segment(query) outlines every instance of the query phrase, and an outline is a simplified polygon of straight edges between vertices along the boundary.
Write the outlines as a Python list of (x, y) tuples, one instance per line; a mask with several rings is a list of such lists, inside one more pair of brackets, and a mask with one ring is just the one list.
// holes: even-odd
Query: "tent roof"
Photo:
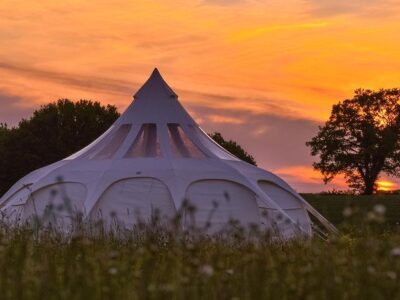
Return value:
[(171, 123), (196, 124), (180, 103), (177, 95), (168, 85), (162, 77), (158, 70), (155, 68), (150, 77), (134, 96), (134, 100), (116, 123), (127, 123), (134, 124), (153, 123), (160, 124)]

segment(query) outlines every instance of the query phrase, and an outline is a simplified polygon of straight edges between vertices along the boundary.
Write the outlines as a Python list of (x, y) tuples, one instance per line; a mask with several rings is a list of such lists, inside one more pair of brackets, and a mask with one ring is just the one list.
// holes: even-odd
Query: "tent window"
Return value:
[(90, 155), (89, 159), (108, 159), (112, 157), (117, 151), (125, 139), (129, 132), (131, 128), (131, 124), (124, 124), (118, 128), (105, 142), (102, 146), (100, 150), (94, 155)]
[(143, 124), (136, 138), (123, 158), (146, 157), (161, 157), (160, 144), (157, 135), (157, 129), (156, 124)]
[(206, 157), (204, 153), (192, 142), (182, 129), (180, 125), (172, 123), (173, 124), (168, 124), (168, 129), (169, 137), (173, 155), (176, 157), (197, 158), (204, 158)]

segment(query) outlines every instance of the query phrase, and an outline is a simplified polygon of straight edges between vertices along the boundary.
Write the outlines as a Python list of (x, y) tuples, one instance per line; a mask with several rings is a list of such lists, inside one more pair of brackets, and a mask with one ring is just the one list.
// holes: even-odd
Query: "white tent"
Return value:
[(204, 132), (179, 103), (177, 96), (155, 69), (147, 81), (134, 96), (134, 101), (113, 125), (101, 136), (87, 147), (67, 158), (33, 172), (18, 181), (0, 200), (0, 209), (7, 219), (19, 222), (28, 220), (33, 216), (47, 216), (51, 210), (53, 220), (68, 227), (72, 214), (79, 212), (87, 221), (101, 218), (106, 226), (112, 226), (116, 221), (126, 227), (131, 227), (139, 221), (148, 221), (157, 210), (163, 221), (174, 216), (184, 203), (189, 203), (196, 211), (184, 216), (182, 227), (193, 225), (200, 228), (206, 227), (215, 233), (233, 219), (245, 226), (255, 224), (263, 228), (271, 229), (278, 234), (288, 237), (301, 233), (311, 237), (313, 232), (309, 214), (329, 229), (335, 229), (283, 180), (273, 174), (242, 161), (219, 146)]

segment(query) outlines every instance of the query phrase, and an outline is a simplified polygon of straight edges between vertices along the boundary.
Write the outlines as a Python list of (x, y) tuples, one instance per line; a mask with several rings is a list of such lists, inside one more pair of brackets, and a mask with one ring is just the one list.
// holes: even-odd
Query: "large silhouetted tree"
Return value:
[(375, 189), (375, 184), (382, 172), (394, 176), (400, 176), (400, 89), (383, 89), (376, 91), (359, 89), (355, 91), (354, 97), (334, 105), (329, 119), (323, 127), (319, 127), (319, 133), (306, 144), (311, 148), (311, 154), (319, 157), (319, 161), (314, 163), (314, 168), (322, 172), (325, 182), (330, 182), (337, 174), (344, 174), (349, 186), (365, 194), (372, 194)]
[(17, 127), (9, 129), (3, 125), (0, 128), (0, 194), (2, 194), (17, 180), (31, 171), (62, 159), (84, 147), (99, 136), (112, 125), (119, 115), (115, 106), (108, 105), (104, 106), (99, 103), (86, 100), (82, 100), (75, 102), (66, 99), (62, 99), (55, 102), (42, 106), (39, 110), (35, 111), (30, 119), (24, 119), (19, 123)]

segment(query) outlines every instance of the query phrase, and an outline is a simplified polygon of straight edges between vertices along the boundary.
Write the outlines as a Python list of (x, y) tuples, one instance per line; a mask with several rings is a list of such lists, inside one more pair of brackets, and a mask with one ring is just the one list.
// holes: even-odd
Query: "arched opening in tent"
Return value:
[(203, 228), (215, 232), (221, 230), (230, 222), (235, 221), (239, 222), (241, 226), (246, 227), (252, 224), (258, 224), (260, 219), (255, 195), (252, 191), (240, 184), (231, 181), (217, 179), (213, 180), (201, 180), (190, 184), (186, 192), (186, 199), (194, 208), (194, 212), (185, 212), (185, 216), (184, 220), (185, 226), (193, 226), (197, 228)]
[(51, 224), (61, 228), (69, 228), (80, 215), (84, 213), (84, 201), (86, 200), (87, 190), (84, 184), (72, 182), (61, 182), (41, 188), (31, 194), (23, 208), (23, 219), (28, 220), (34, 216), (39, 218), (44, 223)]
[(177, 158), (195, 158), (199, 159), (206, 158), (206, 156), (190, 139), (186, 134), (180, 125), (175, 123), (171, 123), (167, 125), (168, 129), (169, 139), (173, 156)]
[(171, 195), (167, 186), (156, 178), (126, 178), (113, 183), (105, 191), (99, 199), (92, 211), (90, 215), (92, 220), (101, 220), (106, 228), (112, 228), (116, 226), (122, 226), (125, 228), (131, 228), (139, 222), (148, 222), (154, 217), (161, 217), (161, 222), (176, 215), (176, 211), (175, 206)]
[[(303, 206), (300, 200), (290, 193), (281, 187), (269, 181), (262, 180), (258, 182), (259, 187), (263, 190), (263, 192), (269, 196), (271, 200), (275, 202), (288, 216), (306, 232), (311, 232), (310, 220), (306, 210)], [(279, 220), (279, 219), (284, 218), (278, 210), (268, 209), (268, 214), (272, 214), (272, 218)]]
[(134, 141), (124, 156), (124, 158), (149, 157), (162, 157), (161, 152), (159, 140), (157, 134), (157, 128), (156, 124), (143, 124), (138, 133)]

